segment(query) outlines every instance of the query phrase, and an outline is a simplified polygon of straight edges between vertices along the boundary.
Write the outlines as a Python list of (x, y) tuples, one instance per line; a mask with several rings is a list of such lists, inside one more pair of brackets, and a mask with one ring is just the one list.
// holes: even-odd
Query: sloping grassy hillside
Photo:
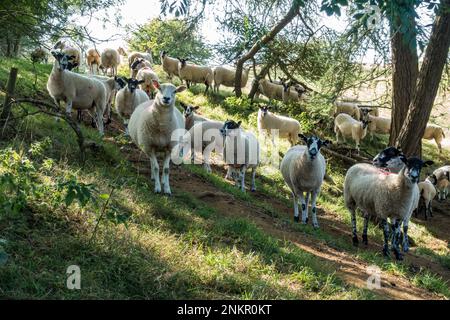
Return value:
[[(80, 165), (74, 133), (63, 123), (40, 113), (18, 122), (14, 130), (7, 130), (0, 142), (0, 298), (113, 299), (169, 298), (240, 299), (312, 299), (435, 298), (450, 297), (448, 285), (448, 241), (440, 232), (421, 222), (412, 224), (411, 233), (416, 245), (413, 249), (414, 259), (399, 263), (380, 257), (379, 247), (354, 249), (350, 244), (348, 215), (343, 206), (340, 191), (346, 167), (334, 159), (329, 159), (329, 171), (336, 185), (325, 185), (319, 202), (321, 231), (291, 223), (292, 210), (288, 192), (277, 170), (269, 167), (259, 168), (258, 189), (256, 194), (242, 194), (223, 178), (223, 168), (215, 166), (213, 175), (208, 175), (198, 166), (173, 167), (171, 177), (174, 195), (170, 198), (152, 194), (153, 187), (147, 171), (136, 170), (136, 163), (141, 163), (144, 169), (150, 165), (116, 128), (121, 126), (119, 121), (114, 122), (102, 140), (91, 127), (82, 126), (83, 133), (101, 147), (89, 152), (86, 163)], [(202, 85), (180, 94), (179, 100), (201, 106), (202, 113), (212, 118), (242, 120), (246, 128), (256, 127), (255, 111), (245, 99), (234, 99), (227, 90), (219, 95), (201, 95)], [(33, 65), (21, 60), (0, 60), (0, 90), (4, 90), (9, 68), (14, 65), (19, 67), (18, 95), (46, 98), (45, 85), (50, 66), (38, 66), (36, 86)], [(362, 265), (374, 264), (383, 269), (384, 290), (370, 291), (364, 286), (367, 276), (364, 267), (357, 278), (348, 276), (356, 271), (349, 261)], [(66, 268), (77, 264), (81, 270), (81, 290), (68, 290)], [(297, 115), (304, 128), (313, 128), (315, 119), (304, 115)], [(369, 232), (370, 239), (379, 243), (381, 233), (372, 226)], [(376, 143), (364, 145), (370, 153), (384, 143), (380, 136)], [(307, 105), (313, 114), (321, 114), (321, 104)], [(438, 159), (433, 147), (426, 145), (425, 149), (433, 159)], [(280, 106), (280, 111), (288, 112), (294, 109)], [(398, 288), (389, 287), (389, 282), (395, 282)], [(447, 152), (439, 160), (450, 159)], [(34, 112), (34, 106), (23, 106)], [(288, 147), (282, 144), (283, 151)]]

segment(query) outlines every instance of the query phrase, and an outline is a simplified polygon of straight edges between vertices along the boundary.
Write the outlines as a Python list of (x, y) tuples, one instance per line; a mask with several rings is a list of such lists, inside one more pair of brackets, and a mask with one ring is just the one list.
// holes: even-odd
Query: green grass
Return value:
[[(273, 237), (248, 218), (232, 218), (224, 216), (188, 192), (177, 192), (170, 198), (153, 195), (151, 181), (142, 175), (138, 175), (119, 149), (128, 143), (122, 136), (101, 140), (96, 130), (82, 126), (83, 134), (103, 147), (101, 152), (89, 152), (87, 162), (82, 166), (78, 160), (78, 148), (74, 141), (74, 134), (65, 124), (43, 115), (29, 116), (15, 128), (19, 133), (0, 141), (0, 153), (10, 147), (24, 159), (28, 158), (37, 169), (36, 178), (44, 188), (37, 194), (26, 196), (26, 205), (19, 213), (0, 213), (0, 236), (6, 243), (0, 242), (0, 254), (3, 249), (9, 257), (5, 265), (0, 265), (0, 297), (13, 298), (40, 298), (89, 299), (93, 298), (130, 299), (137, 298), (174, 299), (368, 299), (379, 298), (376, 293), (355, 287), (340, 279), (333, 269), (321, 259), (301, 249), (291, 242)], [(234, 186), (216, 174), (208, 175), (200, 166), (186, 165), (188, 170), (239, 200), (247, 202), (298, 232), (313, 237), (317, 241), (379, 266), (386, 271), (408, 279), (416, 285), (449, 297), (448, 284), (437, 276), (424, 271), (412, 273), (405, 264), (388, 261), (376, 253), (355, 249), (347, 238), (333, 236), (323, 231), (291, 223), (288, 215), (279, 212), (270, 205), (270, 199), (276, 199), (290, 207), (291, 199), (278, 170), (266, 166), (258, 170), (257, 188), (269, 201), (261, 201), (248, 193), (243, 194)], [(202, 93), (204, 87), (200, 85), (180, 94), (179, 100), (201, 106), (202, 113), (211, 118), (223, 120), (231, 118), (242, 121), (245, 128), (256, 128), (256, 110), (244, 99), (236, 100), (229, 91), (215, 95)], [(38, 77), (35, 88), (33, 65), (22, 60), (4, 60), (0, 61), (0, 90), (4, 87), (10, 66), (18, 66), (20, 77), (17, 86), (18, 94), (31, 96), (44, 93), (48, 74), (52, 67), (48, 65), (36, 65)], [(81, 184), (92, 184), (101, 195), (116, 190), (94, 237), (93, 233), (103, 202), (100, 197), (83, 207), (76, 203), (65, 205), (63, 192), (56, 190), (57, 182), (73, 176)], [(333, 162), (328, 169), (337, 186), (325, 184), (318, 203), (322, 209), (336, 213), (338, 220), (349, 225), (349, 216), (343, 205), (339, 189), (343, 182), (345, 168), (340, 162)], [(448, 249), (441, 244), (438, 251), (427, 243), (437, 240), (426, 228), (412, 224), (411, 232), (418, 245), (417, 252), (448, 267)], [(67, 267), (72, 264), (80, 265), (82, 275), (82, 290), (69, 290), (65, 287)], [(29, 150), (34, 143), (44, 140), (50, 138), (50, 144), (40, 156), (34, 156)], [(365, 145), (369, 152), (376, 152), (385, 141), (380, 137), (377, 143)], [(381, 232), (371, 225), (368, 236), (381, 239)], [(312, 126), (308, 119), (301, 115), (295, 115), (305, 127)], [(425, 143), (425, 151), (434, 157), (438, 157), (432, 147)], [(0, 176), (9, 169), (0, 163)], [(167, 81), (160, 69), (156, 67), (163, 81)], [(280, 147), (286, 151), (288, 143), (282, 142)], [(127, 68), (121, 68), (120, 74), (127, 75)], [(447, 153), (437, 159), (445, 160), (449, 158)], [(128, 217), (118, 222), (118, 217)]]

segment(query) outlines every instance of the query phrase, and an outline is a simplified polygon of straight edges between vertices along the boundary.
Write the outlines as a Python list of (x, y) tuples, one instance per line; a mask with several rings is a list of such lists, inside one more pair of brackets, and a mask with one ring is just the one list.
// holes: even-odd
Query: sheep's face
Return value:
[(373, 159), (372, 164), (377, 167), (381, 168), (394, 169), (400, 170), (406, 160), (406, 158), (402, 152), (398, 149), (394, 147), (388, 147), (382, 151)]
[(321, 147), (330, 145), (332, 141), (326, 140), (322, 140), (318, 137), (313, 135), (313, 136), (308, 137), (302, 134), (298, 134), (299, 138), (303, 140), (307, 146), (309, 155), (312, 160), (314, 160), (318, 153), (321, 148)]
[(52, 51), (51, 53), (54, 57), (55, 59), (58, 63), (58, 69), (61, 70), (70, 70), (76, 66), (77, 65), (70, 61), (76, 57), (74, 56), (69, 56), (63, 52), (59, 51)]
[(239, 129), (242, 121), (236, 122), (232, 120), (226, 120), (224, 124), (220, 131), (223, 137), (230, 136), (234, 136), (236, 135), (238, 131), (237, 129)]
[(306, 92), (306, 89), (302, 86), (300, 84), (296, 84), (294, 87), (295, 90), (298, 94), (300, 96)]
[(195, 111), (199, 109), (199, 106), (195, 106), (187, 105), (183, 103), (180, 103), (184, 110), (183, 114), (186, 119), (187, 119), (193, 116), (195, 112)]
[(181, 68), (184, 68), (186, 65), (188, 60), (186, 59), (184, 59), (178, 58)]
[(259, 105), (259, 108), (261, 112), (263, 118), (264, 117), (267, 115), (267, 114), (270, 108), (270, 106), (264, 105)]
[(423, 161), (420, 159), (416, 157), (413, 157), (409, 158), (405, 161), (404, 162), (406, 166), (405, 175), (412, 181), (410, 182), (416, 183), (419, 181), (421, 170), (424, 167), (428, 167), (428, 166), (433, 164), (435, 162), (431, 161)]
[(175, 87), (174, 85), (169, 83), (163, 84), (160, 85), (158, 81), (154, 80), (153, 82), (153, 86), (158, 90), (155, 99), (159, 105), (166, 106), (168, 107), (174, 105), (176, 98), (175, 99), (176, 94), (183, 91), (187, 88), (184, 86)]
[(124, 78), (127, 83), (128, 90), (132, 93), (137, 89), (138, 85), (144, 83), (145, 81), (143, 80), (139, 80), (131, 78), (127, 79), (128, 78)]
[(160, 57), (163, 58), (167, 55), (167, 51), (163, 50), (162, 52), (161, 50)]
[(362, 123), (362, 128), (365, 129), (366, 129), (371, 122), (372, 121), (370, 121), (366, 119), (365, 119), (361, 121)]
[(369, 116), (368, 118), (369, 113), (373, 110), (372, 109), (368, 108), (360, 108), (361, 115), (363, 120), (368, 120)]
[(116, 89), (119, 90), (125, 87), (127, 84), (126, 80), (124, 78), (115, 76), (115, 79), (114, 77), (116, 84)]
[(131, 66), (132, 71), (133, 70), (137, 70), (137, 67), (145, 60), (141, 58), (136, 58), (133, 62)]

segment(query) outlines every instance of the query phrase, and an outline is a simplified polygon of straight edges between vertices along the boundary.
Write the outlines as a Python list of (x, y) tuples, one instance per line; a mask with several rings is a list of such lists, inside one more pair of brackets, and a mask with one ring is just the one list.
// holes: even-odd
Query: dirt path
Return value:
[[(356, 258), (352, 253), (333, 248), (316, 239), (314, 236), (293, 230), (292, 225), (282, 220), (273, 217), (263, 210), (222, 191), (201, 177), (188, 171), (182, 167), (171, 167), (171, 184), (173, 192), (181, 191), (188, 192), (225, 216), (248, 218), (269, 235), (282, 240), (289, 240), (300, 248), (318, 257), (335, 269), (338, 277), (357, 287), (366, 288), (368, 263)], [(406, 279), (383, 272), (381, 278), (381, 289), (376, 291), (380, 296), (387, 299), (437, 299), (441, 297), (426, 290), (414, 286)], [(331, 212), (326, 212), (320, 209), (318, 213), (322, 229), (337, 238), (343, 237), (350, 240), (350, 228), (339, 221), (336, 215)], [(149, 176), (149, 163), (144, 155), (133, 147), (127, 147), (125, 152), (129, 160), (133, 162), (138, 172)], [(406, 257), (406, 261), (414, 266), (424, 266), (448, 279), (450, 278), (449, 272), (437, 264), (409, 253)], [(264, 203), (268, 203), (280, 213), (287, 216), (292, 214), (292, 209), (276, 199), (269, 199), (264, 195), (256, 192), (253, 196)], [(381, 243), (371, 242), (366, 250), (370, 250), (381, 251)], [(213, 170), (221, 175), (226, 174), (223, 169), (214, 166)]]

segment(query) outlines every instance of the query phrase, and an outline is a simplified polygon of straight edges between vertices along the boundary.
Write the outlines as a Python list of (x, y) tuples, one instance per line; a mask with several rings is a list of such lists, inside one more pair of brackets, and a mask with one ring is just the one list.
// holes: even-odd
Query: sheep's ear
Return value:
[(197, 110), (201, 107), (197, 106), (196, 106), (192, 109)]
[(424, 162), (422, 167), (426, 167), (430, 166), (434, 164), (434, 162), (430, 160)]
[(181, 85), (177, 87), (175, 91), (177, 93), (178, 93), (182, 92), (186, 90), (186, 86), (182, 85)]
[(304, 135), (300, 133), (299, 135), (298, 133), (298, 137), (306, 143), (307, 143), (308, 138)]

